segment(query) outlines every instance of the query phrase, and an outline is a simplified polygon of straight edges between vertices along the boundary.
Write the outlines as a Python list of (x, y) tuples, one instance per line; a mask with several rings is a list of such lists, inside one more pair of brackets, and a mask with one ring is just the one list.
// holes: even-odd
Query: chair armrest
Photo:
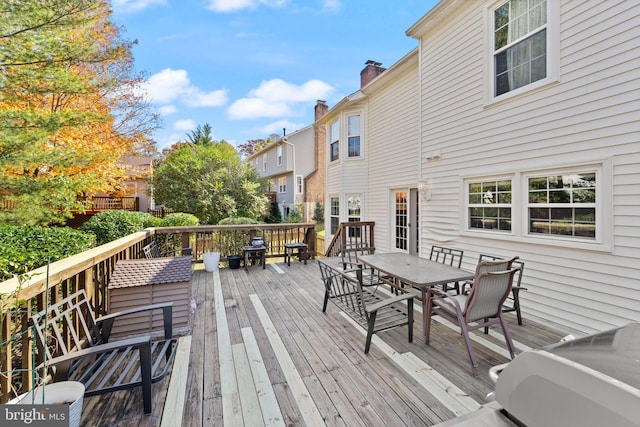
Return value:
[(122, 348), (133, 347), (139, 347), (148, 346), (148, 350), (150, 353), (151, 337), (149, 336), (140, 336), (116, 341), (76, 350), (70, 352), (65, 355), (55, 357), (44, 362), (37, 367), (42, 368), (45, 364), (50, 367), (63, 363), (68, 363), (74, 360), (95, 354), (99, 354)]
[(369, 313), (375, 312), (382, 308), (392, 304), (406, 300), (409, 300), (421, 296), (417, 292), (412, 291), (405, 293), (385, 299), (376, 303), (366, 307), (366, 311)]
[(169, 339), (173, 336), (172, 329), (172, 314), (173, 302), (167, 302), (165, 303), (161, 303), (142, 306), (102, 316), (96, 319), (96, 325), (101, 325), (99, 333), (104, 343), (108, 342), (113, 324), (116, 319), (124, 316), (152, 310), (163, 309), (163, 322), (165, 339)]

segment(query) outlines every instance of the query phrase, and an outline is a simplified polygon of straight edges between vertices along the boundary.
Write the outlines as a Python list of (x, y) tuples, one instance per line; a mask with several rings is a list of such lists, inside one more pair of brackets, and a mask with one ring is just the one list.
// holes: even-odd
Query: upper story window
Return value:
[(339, 159), (339, 133), (340, 127), (338, 120), (330, 125), (330, 133), (329, 137), (330, 145), (330, 160), (333, 161)]
[(480, 182), (472, 182), (468, 183), (468, 220), (470, 229), (487, 229), (501, 231), (511, 231), (512, 223), (512, 184), (511, 180), (485, 180)]
[(287, 178), (285, 177), (280, 177), (278, 181), (278, 189), (279, 193), (286, 193), (287, 189)]
[(348, 117), (348, 157), (360, 157), (361, 153), (361, 136), (360, 115), (353, 115)]
[(303, 184), (303, 176), (301, 175), (297, 175), (296, 178), (296, 193), (298, 194), (302, 194), (304, 189)]
[(495, 81), (494, 96), (498, 96), (543, 79), (547, 78), (547, 0), (508, 0), (493, 11), (493, 37), (494, 75)]
[(528, 210), (529, 234), (545, 234), (592, 239), (596, 239), (596, 172), (591, 172), (584, 173), (547, 175), (528, 178)]
[(263, 171), (266, 171), (267, 169), (267, 154), (263, 154), (262, 161), (263, 159)]
[(282, 165), (282, 146), (278, 146), (277, 149), (277, 165), (280, 166)]

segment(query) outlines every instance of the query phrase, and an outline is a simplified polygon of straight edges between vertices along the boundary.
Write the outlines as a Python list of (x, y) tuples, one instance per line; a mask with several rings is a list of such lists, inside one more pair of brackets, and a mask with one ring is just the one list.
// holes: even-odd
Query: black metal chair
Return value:
[[(461, 267), (462, 260), (464, 251), (460, 250), (439, 246), (432, 246), (429, 259), (433, 261), (459, 268)], [(460, 294), (460, 286), (458, 282), (455, 282), (451, 284), (443, 284), (443, 291), (447, 292), (455, 289), (456, 294)]]

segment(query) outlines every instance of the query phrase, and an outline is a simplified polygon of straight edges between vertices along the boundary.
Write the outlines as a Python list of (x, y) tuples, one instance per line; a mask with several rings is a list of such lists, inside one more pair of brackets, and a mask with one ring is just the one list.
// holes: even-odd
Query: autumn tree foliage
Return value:
[(71, 210), (83, 210), (86, 206), (83, 196), (99, 193), (117, 193), (126, 174), (117, 161), (124, 154), (153, 151), (153, 143), (148, 136), (158, 125), (158, 117), (152, 112), (139, 89), (144, 77), (135, 72), (131, 50), (132, 43), (122, 37), (122, 29), (112, 24), (109, 2), (101, 0), (0, 0), (0, 196), (4, 209), (0, 209), (0, 223), (19, 224), (49, 224), (63, 221), (71, 215)]

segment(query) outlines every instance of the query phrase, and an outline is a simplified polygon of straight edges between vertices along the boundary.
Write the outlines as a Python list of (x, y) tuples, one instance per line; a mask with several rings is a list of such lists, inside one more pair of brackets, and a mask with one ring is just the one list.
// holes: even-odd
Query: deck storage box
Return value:
[[(161, 258), (118, 261), (108, 286), (108, 301), (109, 313), (117, 312), (149, 304), (173, 302), (173, 331), (174, 335), (188, 332), (190, 315), (190, 283), (192, 276), (191, 256)], [(122, 337), (143, 334), (159, 334), (163, 333), (162, 310), (154, 310), (153, 314), (148, 312), (126, 316), (126, 319), (118, 319), (113, 325), (112, 337)]]

